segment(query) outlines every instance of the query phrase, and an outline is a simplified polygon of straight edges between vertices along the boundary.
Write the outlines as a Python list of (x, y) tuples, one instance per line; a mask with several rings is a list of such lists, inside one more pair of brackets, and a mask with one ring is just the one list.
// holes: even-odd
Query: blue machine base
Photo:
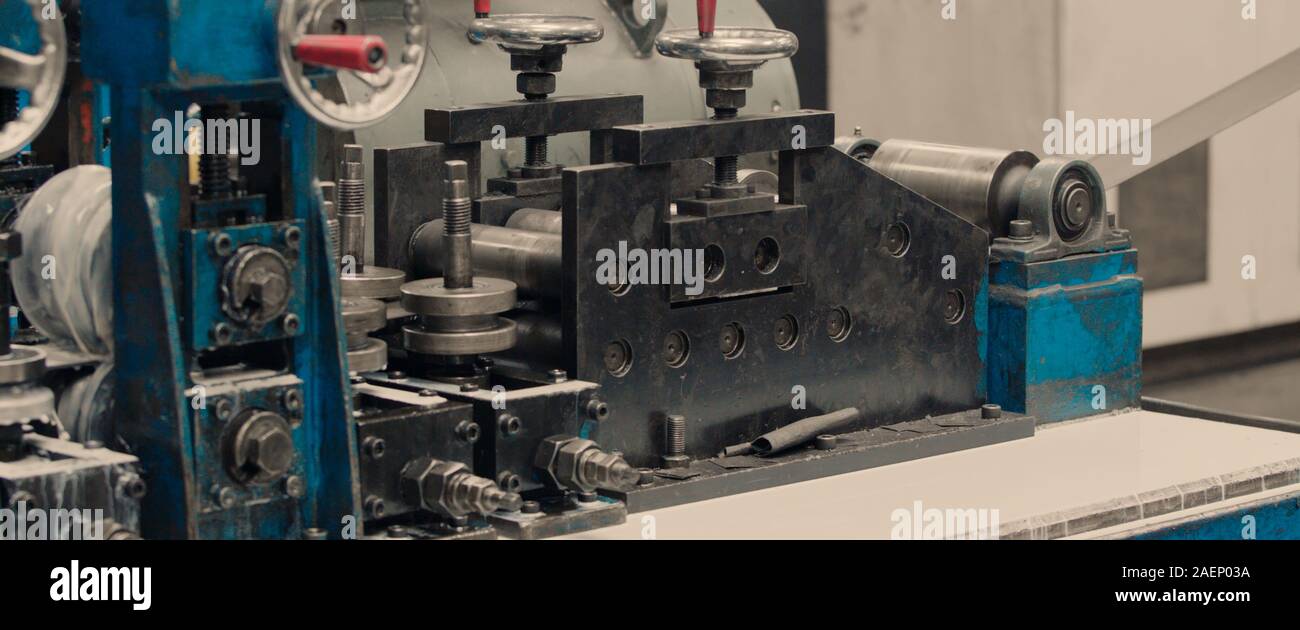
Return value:
[(988, 374), (989, 400), (1015, 412), (1035, 416), (1040, 423), (1060, 421), (1140, 406), (1142, 315), (1142, 280), (1136, 275), (1137, 251), (1129, 249), (1036, 263), (997, 262), (991, 270), (989, 297)]

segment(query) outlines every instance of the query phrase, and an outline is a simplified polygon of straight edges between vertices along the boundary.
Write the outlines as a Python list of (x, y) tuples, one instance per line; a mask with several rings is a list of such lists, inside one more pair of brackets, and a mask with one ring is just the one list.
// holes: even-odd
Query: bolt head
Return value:
[(303, 478), (295, 475), (287, 478), (285, 482), (285, 493), (289, 496), (296, 499), (300, 499), (306, 495), (306, 484)]
[(296, 314), (288, 314), (284, 316), (282, 324), (284, 332), (288, 335), (292, 336), (297, 334), (300, 328), (300, 320)]

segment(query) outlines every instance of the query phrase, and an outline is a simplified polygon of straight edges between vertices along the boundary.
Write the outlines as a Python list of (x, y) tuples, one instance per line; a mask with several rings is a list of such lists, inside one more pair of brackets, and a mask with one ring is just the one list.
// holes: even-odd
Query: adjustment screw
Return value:
[(234, 507), (238, 501), (238, 497), (236, 492), (233, 488), (226, 486), (219, 486), (214, 489), (213, 496), (214, 503), (221, 509), (229, 509)]
[(378, 519), (383, 518), (386, 514), (386, 508), (384, 500), (378, 496), (370, 495), (363, 501), (363, 507), (369, 516), (373, 519)]
[(606, 402), (593, 398), (587, 403), (586, 410), (590, 419), (598, 421), (602, 421), (609, 416), (609, 408)]
[(518, 433), (521, 428), (521, 420), (516, 416), (506, 413), (498, 415), (498, 423), (499, 429), (503, 436), (512, 436)]
[(364, 439), (362, 443), (362, 448), (365, 455), (371, 459), (376, 460), (383, 458), (386, 451), (386, 442), (381, 438), (372, 436)]
[(210, 332), (210, 337), (213, 342), (220, 346), (228, 345), (232, 340), (234, 331), (229, 325), (223, 322), (220, 322), (213, 325)]
[(282, 395), (282, 404), (286, 411), (292, 416), (298, 415), (302, 410), (302, 400), (301, 393), (296, 389), (286, 389)]
[(219, 257), (226, 257), (232, 254), (234, 249), (233, 239), (226, 232), (219, 232), (212, 235), (209, 239), (213, 254)]
[(283, 230), (282, 238), (286, 246), (292, 249), (296, 249), (299, 245), (301, 240), (301, 230), (295, 226), (289, 226)]
[(214, 413), (219, 420), (227, 420), (233, 415), (233, 405), (229, 399), (223, 398), (218, 398), (214, 404)]
[(678, 415), (671, 415), (666, 418), (664, 425), (664, 454), (661, 458), (662, 468), (681, 468), (689, 466), (690, 461), (686, 454), (686, 417)]
[(285, 480), (285, 493), (289, 496), (295, 499), (301, 499), (306, 493), (306, 485), (304, 480), (299, 476), (294, 475), (289, 477)]
[(288, 335), (292, 336), (297, 334), (300, 328), (300, 320), (298, 316), (292, 313), (284, 316), (282, 324), (284, 332)]
[(480, 431), (478, 425), (470, 421), (463, 421), (457, 425), (455, 431), (456, 435), (462, 440), (471, 444), (476, 443), (480, 436)]

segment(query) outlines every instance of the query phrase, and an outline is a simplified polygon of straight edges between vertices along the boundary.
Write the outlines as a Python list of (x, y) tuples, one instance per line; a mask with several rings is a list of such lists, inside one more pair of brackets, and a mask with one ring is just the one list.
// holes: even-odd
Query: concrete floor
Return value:
[(1195, 377), (1179, 381), (1144, 387), (1143, 395), (1236, 412), (1296, 420), (1300, 420), (1300, 358), (1227, 373)]

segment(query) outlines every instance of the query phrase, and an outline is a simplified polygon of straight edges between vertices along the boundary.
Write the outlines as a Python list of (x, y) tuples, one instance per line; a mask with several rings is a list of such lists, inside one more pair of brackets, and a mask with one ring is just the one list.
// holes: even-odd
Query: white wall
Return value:
[[(841, 132), (860, 124), (867, 135), (1041, 150), (1043, 121), (1073, 109), (1080, 117), (1164, 119), (1300, 46), (1300, 2), (1293, 0), (1256, 0), (1257, 20), (1242, 20), (1243, 0), (956, 0), (957, 20), (942, 20), (941, 11), (948, 0), (830, 0), (830, 107), (838, 112)], [(1145, 338), (1147, 347), (1220, 335), (1300, 320), (1300, 96), (1293, 96), (1217, 136), (1211, 141), (1208, 282), (1147, 293)], [(1247, 254), (1256, 257), (1259, 279), (1242, 280), (1240, 259)]]

